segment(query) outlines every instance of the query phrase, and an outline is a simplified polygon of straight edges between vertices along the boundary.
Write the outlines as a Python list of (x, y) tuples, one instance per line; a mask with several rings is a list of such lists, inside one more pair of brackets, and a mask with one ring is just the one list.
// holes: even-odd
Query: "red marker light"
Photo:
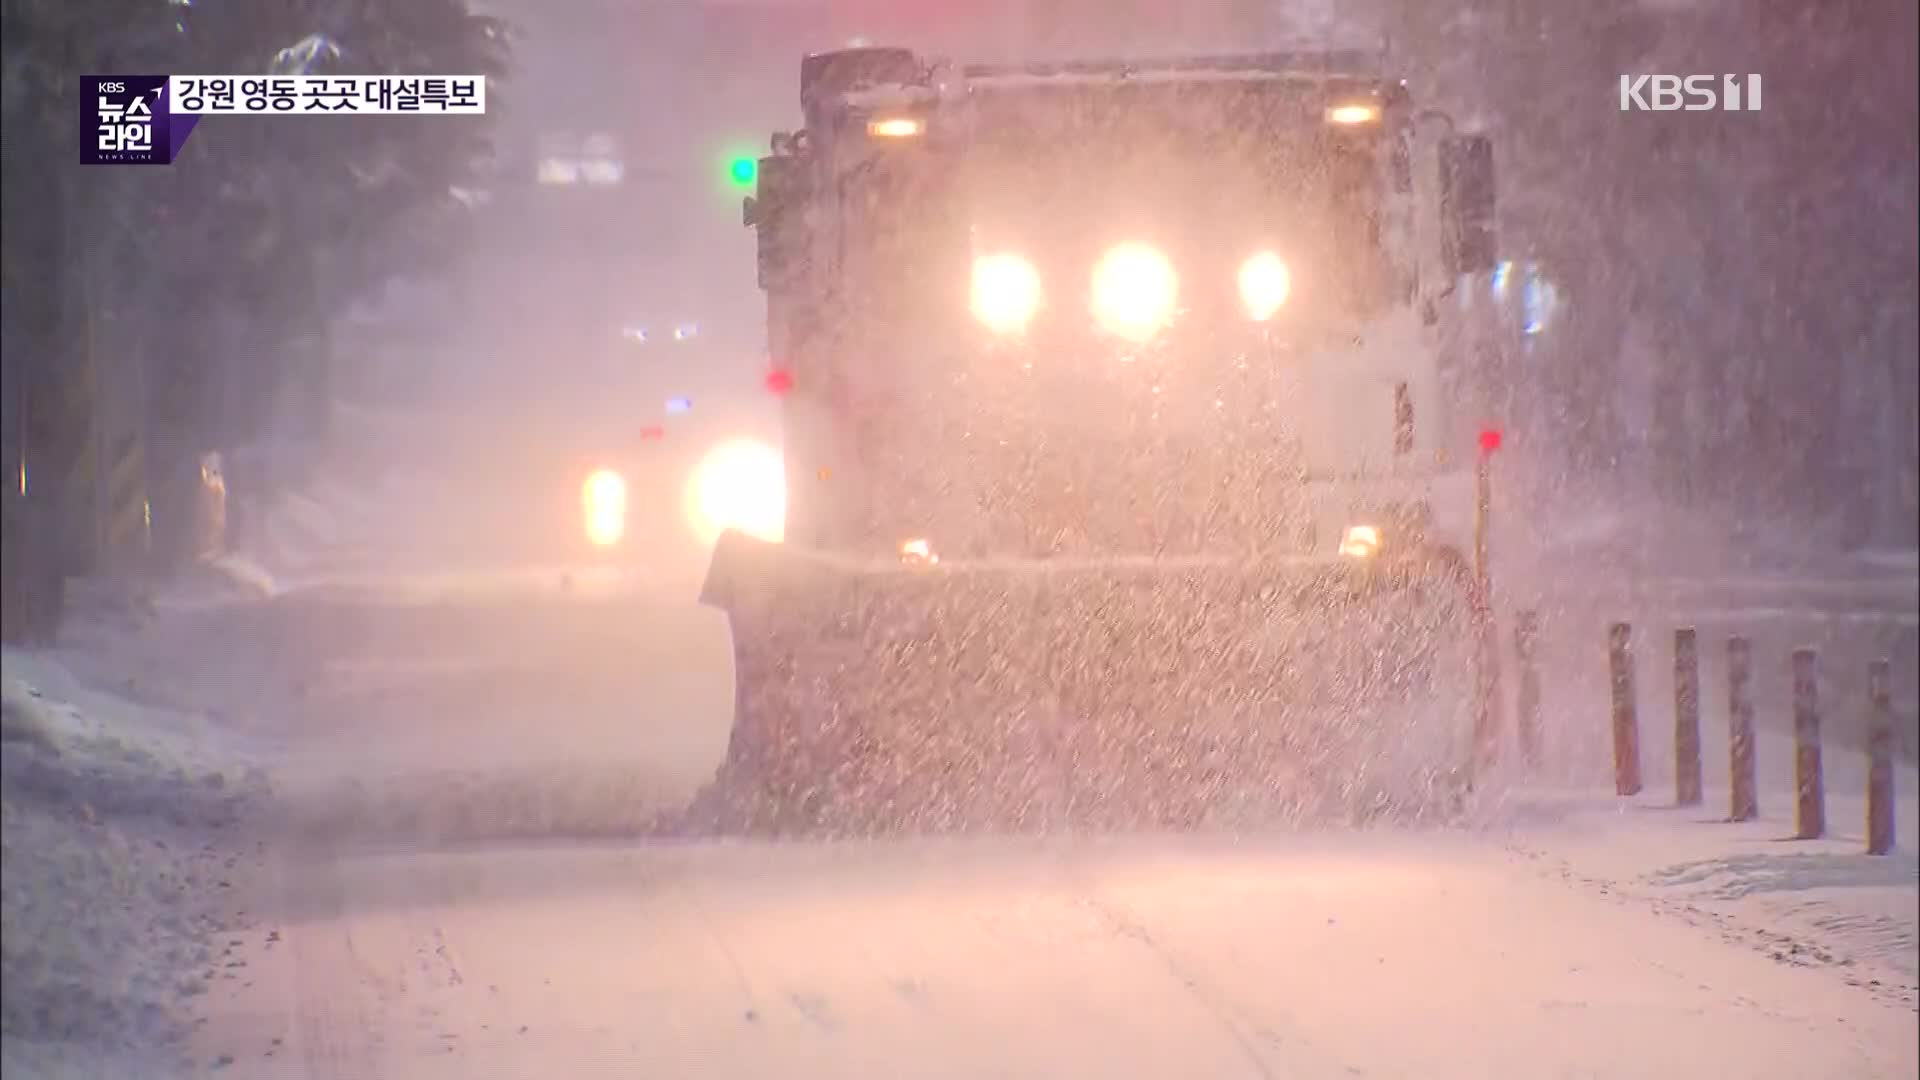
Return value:
[(640, 435), (643, 440), (656, 440), (663, 439), (665, 434), (664, 427), (657, 425), (649, 425), (641, 429)]
[(793, 375), (783, 368), (774, 368), (768, 372), (765, 378), (765, 384), (768, 390), (777, 395), (783, 395), (789, 392), (793, 386)]
[(1486, 428), (1479, 433), (1479, 446), (1482, 452), (1489, 454), (1500, 449), (1502, 442), (1502, 432), (1495, 428)]

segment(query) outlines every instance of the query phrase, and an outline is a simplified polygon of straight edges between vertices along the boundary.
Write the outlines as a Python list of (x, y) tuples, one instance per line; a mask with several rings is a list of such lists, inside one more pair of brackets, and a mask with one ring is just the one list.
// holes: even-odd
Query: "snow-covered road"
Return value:
[(312, 858), (274, 875), (260, 925), (237, 951), (249, 980), (215, 991), (203, 1043), (235, 1058), (231, 1076), (368, 1077), (568, 1076), (803, 1077), (1905, 1077), (1917, 1068), (1914, 1013), (1849, 986), (1832, 972), (1786, 965), (1681, 921), (1569, 885), (1551, 870), (1473, 836), (1366, 835), (1236, 843), (1147, 837), (1102, 843), (983, 840), (857, 847), (567, 845)]
[[(1663, 810), (1657, 787), (1627, 806), (1588, 792), (1527, 792), (1465, 829), (1256, 837), (974, 838), (863, 844), (672, 843), (608, 837), (683, 799), (720, 760), (727, 721), (726, 626), (711, 612), (638, 596), (486, 589), (304, 592), (259, 605), (171, 608), (147, 629), (78, 640), (66, 659), (99, 677), (125, 671), (150, 699), (201, 712), (274, 759), (280, 803), (231, 899), (233, 926), (215, 945), (193, 1053), (233, 1077), (880, 1076), (1403, 1077), (1911, 1077), (1920, 1066), (1920, 1014), (1915, 1013), (1915, 777), (1903, 771), (1902, 853), (1878, 861), (1859, 854), (1857, 807), (1836, 777), (1833, 841), (1781, 844), (1788, 800), (1769, 790), (1755, 825), (1706, 824), (1712, 810)], [(1775, 778), (1782, 756), (1763, 746), (1763, 773)]]

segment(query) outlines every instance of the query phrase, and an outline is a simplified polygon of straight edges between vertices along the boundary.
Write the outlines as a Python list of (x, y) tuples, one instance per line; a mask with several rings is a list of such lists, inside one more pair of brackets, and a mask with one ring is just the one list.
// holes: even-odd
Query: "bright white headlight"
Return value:
[(996, 333), (1011, 334), (1024, 330), (1038, 309), (1041, 299), (1041, 283), (1037, 270), (1022, 256), (1011, 254), (996, 254), (977, 257), (972, 268), (971, 311), (980, 322)]
[(1381, 545), (1381, 537), (1378, 529), (1370, 525), (1357, 525), (1348, 527), (1339, 550), (1342, 556), (1358, 559), (1369, 559), (1377, 553)]
[(1290, 292), (1290, 271), (1280, 256), (1270, 251), (1262, 251), (1251, 256), (1242, 263), (1238, 277), (1240, 295), (1247, 314), (1254, 321), (1267, 321), (1284, 305)]
[(786, 493), (783, 456), (778, 448), (750, 439), (738, 439), (716, 446), (698, 464), (688, 482), (685, 505), (690, 523), (701, 541), (711, 543), (726, 529), (732, 528), (769, 542), (780, 542), (784, 532)]
[(1145, 244), (1130, 243), (1117, 246), (1104, 255), (1094, 270), (1092, 285), (1092, 311), (1099, 324), (1110, 333), (1134, 342), (1145, 342), (1166, 326), (1173, 317), (1178, 288), (1177, 276), (1170, 261), (1157, 249)]
[(619, 543), (625, 534), (627, 510), (627, 486), (619, 473), (609, 469), (600, 469), (592, 473), (583, 484), (582, 499), (585, 532), (590, 542), (596, 546), (607, 547)]

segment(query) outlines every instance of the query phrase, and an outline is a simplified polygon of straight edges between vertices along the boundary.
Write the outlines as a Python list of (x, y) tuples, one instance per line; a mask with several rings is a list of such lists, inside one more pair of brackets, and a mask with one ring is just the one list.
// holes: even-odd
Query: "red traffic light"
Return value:
[(1496, 428), (1485, 428), (1480, 431), (1478, 439), (1479, 447), (1483, 453), (1490, 454), (1500, 449), (1502, 442), (1502, 432)]
[(644, 440), (659, 440), (664, 438), (665, 430), (663, 426), (657, 425), (649, 425), (642, 428), (640, 432), (640, 437)]
[(793, 386), (793, 375), (785, 369), (777, 367), (770, 370), (765, 377), (765, 384), (768, 390), (777, 395), (783, 395), (789, 392)]

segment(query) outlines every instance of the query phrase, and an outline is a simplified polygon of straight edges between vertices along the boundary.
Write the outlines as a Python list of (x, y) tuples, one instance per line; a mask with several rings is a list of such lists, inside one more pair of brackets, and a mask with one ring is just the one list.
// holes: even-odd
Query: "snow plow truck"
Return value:
[(1470, 784), (1475, 689), (1475, 432), (1452, 389), (1470, 341), (1447, 297), (1493, 263), (1493, 178), (1489, 142), (1415, 106), (1406, 87), (1367, 55), (1311, 53), (1009, 67), (928, 61), (903, 48), (862, 48), (807, 56), (800, 67), (803, 129), (775, 134), (742, 215), (753, 230), (783, 411), (786, 525), (778, 541), (729, 532), (716, 543), (701, 600), (729, 615), (735, 651), (735, 716), (727, 756), (693, 811), (708, 827), (765, 833), (1240, 826), (1264, 822), (1446, 815)]

